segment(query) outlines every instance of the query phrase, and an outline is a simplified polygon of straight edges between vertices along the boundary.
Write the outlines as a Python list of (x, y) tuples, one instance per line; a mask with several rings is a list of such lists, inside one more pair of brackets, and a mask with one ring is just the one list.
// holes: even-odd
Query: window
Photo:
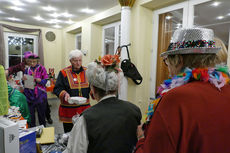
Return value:
[(77, 34), (76, 35), (76, 49), (82, 50), (81, 49), (81, 33)]
[(151, 68), (151, 79), (150, 98), (155, 98), (156, 89), (168, 76), (168, 70), (164, 65), (160, 54), (166, 50), (169, 44), (171, 37), (173, 33), (177, 28), (184, 27), (202, 27), (206, 28), (213, 29), (215, 36), (221, 39), (224, 43), (228, 50), (230, 35), (230, 10), (229, 12), (230, 1), (226, 0), (219, 1), (203, 0), (188, 0), (188, 1), (157, 10), (153, 12), (154, 19), (153, 32), (153, 45), (152, 60), (153, 61)]
[[(193, 23), (190, 24), (192, 24), (196, 27), (202, 27), (206, 28), (213, 29), (215, 36), (216, 37), (220, 38), (223, 42), (225, 45), (227, 49), (229, 45), (230, 21), (230, 10), (229, 12), (230, 1), (226, 1), (228, 0), (224, 1), (218, 1), (220, 2), (214, 1), (210, 1), (193, 5), (192, 4), (194, 11), (193, 20), (192, 18)], [(208, 11), (208, 15), (207, 14), (203, 14)]]
[(103, 27), (103, 55), (108, 54), (114, 54), (116, 50), (116, 49), (120, 44), (120, 33), (121, 29), (120, 26), (120, 22), (115, 22), (117, 23), (110, 24)]
[(6, 58), (6, 68), (20, 63), (21, 62), (22, 62), (24, 52), (29, 51), (31, 51), (37, 54), (38, 54), (38, 40), (37, 36), (33, 35), (28, 35), (12, 33), (5, 32), (4, 35), (5, 44)]

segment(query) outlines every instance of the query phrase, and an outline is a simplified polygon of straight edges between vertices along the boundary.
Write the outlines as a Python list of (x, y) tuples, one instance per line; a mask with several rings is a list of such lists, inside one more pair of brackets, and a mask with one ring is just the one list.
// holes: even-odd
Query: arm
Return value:
[(160, 112), (156, 111), (150, 123), (148, 130), (146, 134), (146, 138), (142, 138), (137, 142), (135, 153), (153, 153), (151, 152), (158, 153), (175, 153), (175, 146), (174, 148), (172, 137), (170, 133), (169, 128), (166, 123)]
[(21, 62), (23, 63), (20, 63), (14, 66), (9, 67), (8, 70), (8, 75), (10, 75), (14, 73), (16, 73), (20, 71), (23, 71), (24, 73), (25, 67), (25, 62)]
[(40, 67), (41, 71), (40, 69), (41, 73), (41, 74), (40, 78), (39, 76), (36, 76), (36, 82), (41, 85), (45, 87), (46, 84), (48, 79), (48, 75), (46, 70), (44, 66), (41, 65)]
[(77, 122), (74, 126), (70, 134), (67, 147), (64, 153), (87, 153), (89, 141), (88, 140), (86, 125), (86, 122), (83, 116), (82, 116), (75, 122)]
[[(68, 101), (64, 100), (67, 99), (69, 95), (65, 89), (65, 83), (64, 85), (65, 79), (65, 78), (61, 71), (60, 71), (58, 75), (58, 78), (57, 78), (55, 86), (53, 92), (61, 101), (61, 102), (65, 101), (63, 100)], [(67, 95), (67, 98), (65, 98), (65, 95)]]

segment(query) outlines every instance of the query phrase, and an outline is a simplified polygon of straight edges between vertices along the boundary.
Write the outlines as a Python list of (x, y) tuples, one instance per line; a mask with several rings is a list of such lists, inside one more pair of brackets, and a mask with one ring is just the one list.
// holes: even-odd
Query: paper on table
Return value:
[(54, 143), (54, 127), (46, 127), (48, 128), (43, 128), (43, 130), (42, 134), (40, 138), (36, 138), (36, 142), (39, 142), (41, 144), (45, 144)]
[(34, 79), (34, 77), (30, 75), (24, 75), (27, 79), (28, 80), (24, 80), (24, 86), (25, 88), (34, 89), (35, 84)]

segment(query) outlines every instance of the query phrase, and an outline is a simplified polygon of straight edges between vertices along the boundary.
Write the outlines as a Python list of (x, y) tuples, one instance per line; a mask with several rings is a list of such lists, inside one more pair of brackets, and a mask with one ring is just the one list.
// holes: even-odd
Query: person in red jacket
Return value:
[[(157, 99), (150, 104), (146, 121), (145, 126), (138, 126), (137, 135), (139, 140), (136, 146), (135, 153), (218, 153), (228, 153), (230, 144), (230, 124), (229, 120), (230, 112), (230, 76), (228, 67), (223, 65), (217, 65), (220, 61), (216, 54), (220, 49), (215, 46), (215, 42), (213, 40), (214, 33), (211, 29), (199, 28), (187, 28), (176, 30), (173, 36), (167, 51), (161, 54), (164, 59), (165, 63), (168, 67), (171, 78), (167, 80), (159, 87)], [(145, 128), (144, 132), (142, 129)]]

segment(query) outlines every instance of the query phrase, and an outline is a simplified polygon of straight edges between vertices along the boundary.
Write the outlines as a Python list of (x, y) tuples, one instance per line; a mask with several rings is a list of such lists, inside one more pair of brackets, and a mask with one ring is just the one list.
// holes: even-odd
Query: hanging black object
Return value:
[(128, 77), (132, 79), (134, 83), (138, 85), (142, 83), (143, 78), (142, 77), (138, 71), (136, 67), (131, 61), (129, 54), (128, 46), (132, 45), (130, 44), (126, 45), (120, 46), (117, 48), (117, 52), (119, 55), (121, 50), (124, 46), (125, 47), (127, 52), (128, 58), (129, 59), (124, 59), (121, 63), (121, 69), (123, 70), (124, 76)]

